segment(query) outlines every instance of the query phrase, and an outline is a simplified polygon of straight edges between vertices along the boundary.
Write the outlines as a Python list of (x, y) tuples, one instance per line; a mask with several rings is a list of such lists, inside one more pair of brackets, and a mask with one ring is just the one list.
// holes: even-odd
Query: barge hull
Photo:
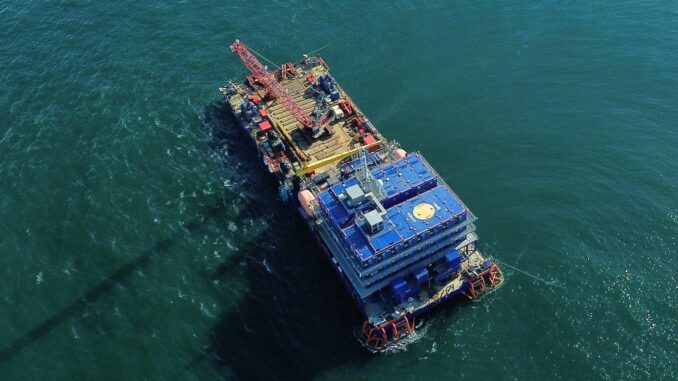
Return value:
[(232, 83), (221, 88), (234, 118), (255, 147), (263, 166), (278, 183), (281, 199), (295, 208), (347, 289), (365, 320), (361, 330), (361, 339), (373, 349), (381, 350), (415, 332), (415, 318), (458, 295), (474, 299), (501, 286), (504, 276), (491, 257), (484, 257), (477, 249), (476, 218), (419, 152), (408, 153), (397, 143), (386, 140), (329, 73), (329, 68), (321, 56), (307, 57), (297, 63), (286, 63), (273, 72), (267, 71), (240, 41), (236, 41), (232, 47), (252, 73), (241, 85)]

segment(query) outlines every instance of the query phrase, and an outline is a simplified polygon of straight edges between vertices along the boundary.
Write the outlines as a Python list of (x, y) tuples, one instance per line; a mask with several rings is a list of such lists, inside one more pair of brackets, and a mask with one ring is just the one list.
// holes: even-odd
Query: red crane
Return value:
[(269, 94), (282, 103), (287, 110), (304, 126), (308, 128), (313, 128), (314, 124), (312, 119), (292, 98), (272, 74), (268, 73), (266, 69), (261, 63), (242, 42), (236, 40), (230, 47), (233, 52), (239, 55), (242, 62), (265, 88)]

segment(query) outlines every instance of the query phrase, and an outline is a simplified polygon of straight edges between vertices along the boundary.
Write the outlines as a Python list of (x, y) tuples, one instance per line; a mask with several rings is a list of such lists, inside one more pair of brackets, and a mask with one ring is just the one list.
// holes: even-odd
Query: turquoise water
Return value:
[[(361, 2), (173, 2), (6, 1), (0, 4), (0, 193), (0, 380), (150, 379), (223, 380), (568, 379), (676, 379), (677, 369), (678, 263), (678, 5), (674, 2), (413, 2), (378, 5)], [(242, 78), (247, 72), (227, 46), (237, 37), (278, 64), (319, 48), (338, 80), (384, 134), (399, 141), (409, 151), (420, 150), (478, 216), (482, 250), (505, 263), (506, 285), (480, 303), (454, 302), (425, 318), (417, 341), (394, 353), (372, 356), (359, 347), (353, 333), (360, 320), (342, 286), (292, 213), (277, 200), (277, 193), (225, 110), (215, 89), (226, 80)]]

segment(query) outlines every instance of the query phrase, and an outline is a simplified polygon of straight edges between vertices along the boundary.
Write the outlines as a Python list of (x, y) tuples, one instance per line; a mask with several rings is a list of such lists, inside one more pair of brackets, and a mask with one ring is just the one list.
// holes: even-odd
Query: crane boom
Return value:
[(236, 39), (234, 43), (230, 46), (231, 50), (238, 55), (243, 63), (273, 97), (283, 104), (284, 106), (304, 127), (313, 128), (314, 124), (312, 119), (292, 98), (282, 86), (265, 68), (261, 63), (242, 42)]

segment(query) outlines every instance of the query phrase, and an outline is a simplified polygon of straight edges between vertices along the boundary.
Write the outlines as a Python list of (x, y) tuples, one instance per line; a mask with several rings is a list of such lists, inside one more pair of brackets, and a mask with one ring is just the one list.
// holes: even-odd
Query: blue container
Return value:
[(273, 156), (274, 153), (271, 146), (269, 141), (264, 141), (261, 145), (264, 150), (270, 155)]
[(330, 91), (330, 99), (333, 101), (335, 101), (339, 99), (340, 98), (340, 94), (336, 89), (332, 88)]
[(456, 272), (452, 270), (454, 269), (449, 268), (443, 272), (436, 275), (433, 281), (437, 284), (444, 284), (448, 278), (449, 278)]
[(394, 294), (399, 294), (404, 292), (407, 288), (407, 281), (403, 278), (397, 278), (391, 282), (391, 288)]
[(461, 256), (458, 250), (454, 249), (453, 249), (445, 255), (445, 258), (449, 267), (453, 269), (457, 267), (461, 264)]
[(326, 75), (321, 75), (319, 78), (319, 82), (322, 89), (327, 93), (331, 94), (332, 91), (335, 90), (335, 83), (336, 83), (332, 77), (328, 74)]
[(426, 268), (422, 268), (422, 269), (417, 270), (413, 275), (418, 285), (419, 284), (420, 285), (428, 282), (430, 278), (428, 270)]
[(399, 278), (391, 282), (391, 289), (396, 302), (399, 304), (411, 297), (415, 296), (419, 291), (418, 285), (409, 283), (403, 278)]
[(460, 254), (457, 249), (452, 249), (447, 253), (445, 254), (443, 263), (437, 267), (437, 273), (434, 278), (434, 282), (438, 284), (443, 284), (446, 280), (459, 271), (462, 259)]

